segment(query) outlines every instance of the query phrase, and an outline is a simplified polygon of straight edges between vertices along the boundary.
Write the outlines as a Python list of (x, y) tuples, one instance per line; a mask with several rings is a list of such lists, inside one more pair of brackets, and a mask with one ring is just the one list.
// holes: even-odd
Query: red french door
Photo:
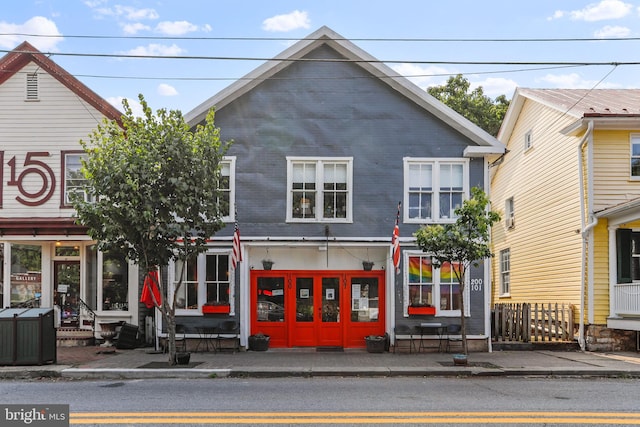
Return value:
[(271, 336), (270, 346), (275, 347), (315, 347), (330, 346), (355, 348), (364, 346), (364, 335), (384, 334), (384, 275), (382, 271), (369, 272), (339, 271), (252, 271), (251, 276), (251, 333), (263, 333)]

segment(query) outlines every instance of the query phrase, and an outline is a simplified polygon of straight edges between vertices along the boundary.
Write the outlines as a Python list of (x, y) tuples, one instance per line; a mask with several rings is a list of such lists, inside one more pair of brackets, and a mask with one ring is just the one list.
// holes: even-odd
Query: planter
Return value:
[(248, 337), (248, 346), (250, 351), (267, 351), (269, 348), (270, 337), (267, 335), (252, 335)]
[(266, 270), (271, 270), (274, 263), (273, 261), (264, 260), (262, 261), (263, 269)]
[(453, 361), (454, 365), (459, 366), (463, 366), (467, 365), (468, 361), (467, 355), (465, 354), (454, 354), (453, 357)]
[(373, 267), (374, 263), (369, 261), (363, 261), (362, 263), (364, 271), (371, 271)]
[(186, 352), (178, 352), (175, 357), (177, 365), (188, 365), (190, 361), (190, 353)]
[(365, 337), (366, 348), (367, 352), (372, 353), (384, 353), (386, 344), (386, 340), (384, 336), (379, 336), (372, 335)]
[(435, 315), (436, 313), (436, 308), (432, 306), (409, 306), (408, 309), (408, 314), (411, 315)]
[(203, 305), (202, 308), (202, 313), (205, 314), (228, 314), (230, 311), (230, 305), (226, 304), (227, 305)]

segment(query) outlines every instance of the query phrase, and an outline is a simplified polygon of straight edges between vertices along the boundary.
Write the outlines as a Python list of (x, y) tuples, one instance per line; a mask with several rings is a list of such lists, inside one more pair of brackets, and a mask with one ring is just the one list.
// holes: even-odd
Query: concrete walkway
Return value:
[(26, 378), (59, 377), (75, 379), (193, 378), (234, 377), (275, 377), (292, 376), (305, 377), (328, 376), (512, 376), (558, 376), (627, 377), (640, 378), (640, 353), (601, 353), (574, 351), (498, 351), (490, 353), (469, 353), (467, 366), (454, 366), (452, 355), (445, 353), (368, 353), (364, 350), (318, 351), (314, 349), (271, 349), (265, 352), (240, 351), (235, 353), (227, 352), (191, 353), (191, 365), (170, 367), (166, 363), (168, 355), (155, 353), (150, 349), (117, 350), (111, 354), (103, 354), (100, 347), (58, 347), (58, 363), (39, 366), (0, 366), (0, 378)]

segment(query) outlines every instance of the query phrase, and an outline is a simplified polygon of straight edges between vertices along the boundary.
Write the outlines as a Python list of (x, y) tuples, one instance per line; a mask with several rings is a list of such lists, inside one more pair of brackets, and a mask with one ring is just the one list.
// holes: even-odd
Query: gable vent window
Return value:
[(528, 151), (531, 147), (532, 149), (533, 142), (532, 131), (528, 131), (524, 136), (524, 151)]
[(35, 73), (31, 73), (26, 75), (26, 101), (33, 101), (38, 100), (38, 75)]

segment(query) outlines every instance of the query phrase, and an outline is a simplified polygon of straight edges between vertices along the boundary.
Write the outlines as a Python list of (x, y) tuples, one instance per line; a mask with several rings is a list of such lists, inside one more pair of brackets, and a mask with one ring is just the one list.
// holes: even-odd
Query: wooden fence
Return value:
[(574, 332), (574, 308), (573, 304), (557, 303), (500, 303), (493, 306), (492, 313), (492, 336), (494, 341), (540, 342), (545, 341), (572, 341)]

